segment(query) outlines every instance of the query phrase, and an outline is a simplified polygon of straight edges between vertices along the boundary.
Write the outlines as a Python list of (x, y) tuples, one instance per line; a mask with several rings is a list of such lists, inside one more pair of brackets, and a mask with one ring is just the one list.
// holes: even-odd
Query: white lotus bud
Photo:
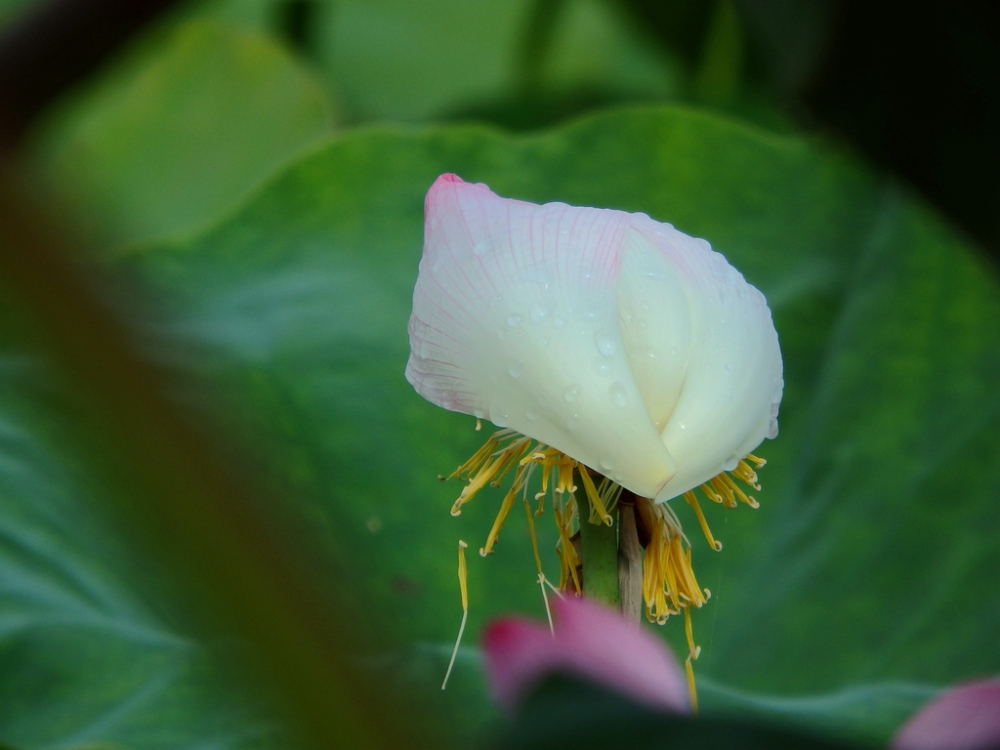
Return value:
[(547, 444), (642, 496), (664, 502), (732, 469), (765, 438), (777, 435), (777, 414), (782, 392), (782, 365), (777, 336), (764, 296), (704, 240), (693, 238), (646, 215), (554, 203), (539, 205), (498, 197), (487, 188), (447, 174), (439, 177), (426, 196), (424, 246), (409, 325), (411, 352), (405, 376), (421, 395), (442, 407), (484, 418)]

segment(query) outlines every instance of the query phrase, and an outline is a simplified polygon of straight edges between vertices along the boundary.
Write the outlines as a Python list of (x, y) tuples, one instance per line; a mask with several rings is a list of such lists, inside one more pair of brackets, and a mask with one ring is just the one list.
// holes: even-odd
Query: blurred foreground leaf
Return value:
[[(339, 0), (312, 3), (313, 26), (308, 30), (310, 54), (331, 83), (350, 121), (421, 121), (464, 114), (519, 126), (547, 124), (587, 106), (620, 99), (665, 101), (677, 97), (680, 73), (675, 60), (616, 4), (600, 0), (551, 1), (547, 0), (441, 0), (418, 4), (402, 0)], [(213, 16), (265, 28), (269, 19), (258, 0), (212, 0), (193, 9)], [(544, 7), (551, 11), (550, 24), (540, 38), (529, 36), (531, 14)], [(525, 87), (538, 87), (542, 94), (529, 100), (521, 98)]]
[(265, 35), (204, 20), (182, 23), (167, 34), (147, 39), (104, 75), (75, 96), (37, 135), (34, 158), (47, 183), (77, 202), (93, 224), (89, 228), (93, 242), (122, 244), (189, 230), (235, 205), (239, 198), (283, 162), (331, 130), (333, 109), (320, 83), (291, 54)]
[(145, 576), (153, 567), (132, 567), (132, 551), (99, 520), (105, 494), (115, 491), (84, 463), (70, 409), (51, 373), (35, 357), (13, 349), (8, 340), (0, 357), (0, 740), (20, 749), (112, 743), (119, 748), (272, 747), (276, 730), (259, 714), (259, 705), (220, 680), (210, 647), (171, 619), (159, 598), (166, 592)]
[[(447, 514), (459, 486), (437, 483), (483, 440), (470, 418), (445, 412), (419, 399), (401, 376), (409, 349), (405, 329), (421, 246), (423, 193), (438, 174), (450, 170), (511, 197), (638, 210), (709, 240), (769, 296), (782, 342), (787, 382), (779, 440), (766, 444), (760, 510), (711, 508), (709, 519), (726, 548), (718, 555), (695, 541), (695, 564), (713, 599), (695, 618), (695, 636), (704, 647), (697, 671), (715, 686), (704, 694), (705, 709), (739, 707), (765, 715), (816, 718), (799, 703), (763, 699), (870, 689), (873, 703), (888, 695), (893, 707), (865, 715), (828, 699), (820, 724), (833, 725), (841, 715), (857, 734), (883, 739), (896, 720), (938, 685), (1000, 669), (996, 572), (1000, 567), (1000, 457), (996, 437), (1000, 415), (1000, 292), (979, 260), (925, 209), (841, 157), (798, 139), (772, 136), (695, 112), (665, 109), (614, 112), (543, 135), (517, 139), (480, 127), (447, 127), (416, 132), (376, 129), (344, 135), (290, 167), (236, 214), (197, 238), (136, 253), (122, 263), (152, 285), (166, 302), (144, 324), (158, 354), (205, 379), (217, 414), (260, 455), (289, 507), (309, 522), (340, 562), (349, 560), (353, 584), (379, 600), (369, 627), (382, 633), (385, 652), (363, 656), (372, 671), (421, 691), (454, 732), (469, 732), (485, 714), (481, 685), (470, 668), (442, 695), (436, 684), (460, 615), (452, 549), (460, 536), (475, 549), (489, 529), (498, 495), (479, 497), (458, 520)], [(485, 618), (512, 609), (543, 617), (525, 524), (512, 515), (495, 556), (470, 558), (470, 645)], [(87, 525), (72, 526), (37, 574), (15, 561), (6, 580), (24, 578), (28, 592), (65, 612), (75, 570), (89, 566), (95, 538)], [(42, 466), (73, 467), (42, 449), (48, 418), (41, 407), (20, 418), (25, 463), (38, 476), (49, 476)], [(0, 504), (4, 524), (20, 531), (38, 492), (15, 484), (19, 469), (5, 443), (0, 479), (22, 502)], [(77, 654), (44, 624), (30, 620), (24, 630), (66, 674), (76, 674)], [(0, 692), (23, 696), (9, 666), (18, 640), (0, 640)], [(82, 515), (91, 489), (84, 477), (61, 485), (60, 501)], [(116, 569), (109, 585), (123, 599), (142, 585)], [(23, 595), (4, 592), (2, 610), (25, 621)], [(38, 695), (21, 703), (20, 717), (54, 710)], [(540, 523), (547, 569), (554, 574), (550, 521)], [(59, 711), (77, 721), (94, 711), (70, 699)], [(881, 683), (910, 683), (909, 707)], [(164, 668), (134, 662), (133, 666), (154, 681)], [(15, 737), (12, 718), (2, 718), (0, 738)], [(679, 641), (680, 623), (669, 622), (662, 632)], [(695, 522), (682, 506), (677, 511), (693, 531)], [(83, 544), (78, 560), (61, 554)], [(147, 736), (134, 747), (157, 746)]]
[(492, 747), (515, 750), (602, 750), (606, 748), (642, 748), (646, 750), (857, 750), (858, 746), (833, 738), (784, 727), (727, 718), (681, 716), (650, 709), (622, 696), (586, 682), (559, 675), (548, 677), (525, 701), (512, 725)]

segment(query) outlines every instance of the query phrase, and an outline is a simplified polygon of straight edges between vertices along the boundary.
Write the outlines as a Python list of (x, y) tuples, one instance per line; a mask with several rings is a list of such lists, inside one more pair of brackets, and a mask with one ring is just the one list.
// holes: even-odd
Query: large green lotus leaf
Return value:
[[(1000, 454), (997, 450), (1000, 304), (996, 281), (975, 255), (923, 207), (836, 154), (804, 140), (770, 135), (685, 110), (643, 110), (602, 115), (541, 136), (518, 139), (475, 126), (413, 132), (379, 129), (346, 135), (293, 166), (234, 217), (195, 240), (142, 253), (133, 263), (172, 303), (160, 327), (190, 348), (198, 369), (227, 388), (232, 423), (255, 434), (288, 486), (288, 496), (322, 533), (327, 524), (349, 527), (356, 545), (334, 551), (352, 560), (357, 583), (381, 599), (371, 627), (385, 627), (401, 649), (412, 643), (445, 654), (459, 617), (455, 547), (460, 536), (479, 548), (495, 513), (498, 496), (478, 498), (458, 520), (446, 512), (459, 487), (435, 479), (461, 462), (482, 440), (471, 418), (442, 411), (418, 398), (401, 376), (408, 352), (405, 328), (421, 245), (423, 195), (437, 174), (450, 170), (510, 197), (642, 211), (710, 241), (768, 295), (787, 364), (780, 437), (760, 449), (768, 457), (760, 510), (711, 508), (708, 519), (726, 548), (716, 555), (694, 535), (696, 567), (713, 600), (694, 617), (697, 640), (705, 647), (698, 667), (727, 705), (734, 695), (761, 695), (756, 707), (779, 706), (772, 696), (834, 693), (892, 682), (891, 698), (928, 695), (925, 687), (999, 670), (997, 571), (1000, 567)], [(494, 556), (470, 558), (470, 643), (485, 619), (502, 612), (542, 613), (524, 517), (513, 515)], [(539, 518), (549, 576), (554, 573), (550, 516)], [(854, 711), (856, 725), (884, 734), (886, 717), (868, 722)], [(681, 625), (670, 621), (663, 630), (677, 643)], [(836, 716), (837, 697), (815, 709)], [(692, 531), (698, 530), (686, 506), (677, 510)]]
[(145, 39), (95, 81), (62, 106), (36, 135), (32, 146), (34, 165), (49, 185), (76, 202), (88, 222), (92, 241), (99, 243), (123, 244), (190, 230), (229, 208), (280, 164), (330, 132), (334, 113), (326, 91), (311, 71), (271, 38), (254, 31), (203, 19), (186, 22)]
[[(512, 514), (494, 556), (476, 556), (498, 506), (498, 492), (478, 497), (457, 520), (447, 512), (460, 486), (438, 482), (484, 439), (471, 418), (446, 412), (420, 399), (401, 376), (408, 352), (405, 328), (420, 254), (423, 194), (439, 172), (452, 171), (514, 197), (641, 210), (709, 240), (766, 293), (773, 307), (787, 367), (781, 436), (760, 449), (768, 457), (760, 510), (705, 508), (725, 550), (716, 554), (699, 541), (689, 509), (677, 508), (695, 543), (695, 566), (714, 597), (694, 618), (705, 705), (849, 726), (857, 732), (881, 737), (933, 687), (1000, 668), (996, 582), (1000, 523), (995, 507), (1000, 471), (997, 447), (1000, 299), (994, 277), (930, 213), (839, 156), (802, 140), (768, 135), (685, 109), (607, 113), (543, 135), (520, 139), (471, 125), (413, 131), (380, 128), (346, 134), (290, 166), (238, 212), (197, 238), (123, 256), (117, 270), (140, 274), (164, 303), (144, 321), (149, 351), (202, 377), (207, 395), (181, 394), (206, 404), (260, 457), (289, 508), (305, 519), (359, 588), (375, 599), (368, 627), (383, 634), (383, 651), (362, 658), (388, 679), (411, 685), (462, 733), (488, 715), (473, 647), (484, 620), (505, 611), (543, 617), (525, 520)], [(261, 725), (245, 720), (247, 703), (214, 690), (203, 647), (169, 623), (115, 541), (88, 510), (103, 492), (68, 439), (66, 422), (32, 360), (11, 355), (3, 366), (0, 521), (3, 525), (0, 654), (0, 740), (28, 748), (110, 741), (133, 747), (241, 745), (260, 737)], [(443, 695), (437, 688), (460, 616), (455, 552), (458, 538), (469, 541), (470, 621), (454, 680)], [(555, 575), (551, 514), (538, 518), (545, 569)], [(660, 631), (679, 644), (681, 624), (671, 620)]]

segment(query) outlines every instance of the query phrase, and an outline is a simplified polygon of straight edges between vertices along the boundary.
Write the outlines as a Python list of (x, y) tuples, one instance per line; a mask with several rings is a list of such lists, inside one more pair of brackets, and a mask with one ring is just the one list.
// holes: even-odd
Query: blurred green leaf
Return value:
[(6, 24), (17, 18), (23, 12), (36, 0), (0, 0), (0, 25)]
[(699, 682), (699, 699), (707, 714), (728, 716), (798, 727), (863, 742), (877, 742), (892, 735), (921, 705), (937, 695), (939, 691), (926, 685), (895, 682), (877, 682), (847, 688), (824, 694), (797, 696), (778, 696), (735, 690), (702, 678)]
[(313, 74), (270, 38), (248, 29), (237, 29), (202, 19), (179, 24), (164, 35), (153, 35), (70, 101), (36, 135), (33, 158), (46, 183), (76, 202), (90, 223), (91, 240), (101, 243), (123, 244), (190, 230), (229, 208), (279, 165), (330, 131), (334, 115), (326, 93)]
[[(519, 125), (537, 125), (541, 118), (534, 110), (543, 109), (543, 125), (596, 103), (625, 98), (667, 100), (676, 97), (678, 85), (676, 64), (639, 25), (632, 22), (617, 4), (599, 0), (551, 3), (547, 0), (441, 0), (416, 5), (405, 0), (316, 0), (314, 16), (316, 28), (311, 30), (315, 60), (339, 95), (339, 102), (352, 121), (420, 121), (443, 117), (472, 117)], [(258, 0), (212, 0), (194, 7), (203, 13), (265, 28), (275, 26), (277, 2), (272, 5), (270, 23)], [(544, 40), (528, 36), (533, 12), (543, 4), (552, 5)], [(539, 87), (544, 96), (526, 101), (519, 98), (526, 83)]]
[[(487, 715), (476, 670), (465, 668), (444, 695), (437, 686), (460, 615), (453, 548), (461, 537), (475, 550), (489, 529), (499, 495), (478, 497), (457, 520), (447, 514), (460, 486), (438, 482), (480, 444), (472, 418), (445, 412), (421, 400), (401, 377), (408, 352), (406, 324), (421, 246), (423, 194), (439, 172), (451, 171), (512, 197), (639, 210), (709, 240), (768, 295), (786, 357), (786, 385), (781, 438), (766, 445), (760, 510), (710, 508), (709, 521), (726, 548), (717, 555), (695, 540), (695, 567), (714, 597), (694, 618), (696, 638), (704, 647), (697, 674), (706, 678), (705, 709), (755, 703), (755, 712), (780, 718), (797, 712), (772, 698), (834, 694), (819, 711), (797, 713), (828, 726), (842, 718), (859, 734), (882, 739), (906, 707), (882, 683), (912, 683), (911, 708), (935, 686), (1000, 669), (995, 571), (1000, 567), (998, 409), (1000, 298), (996, 281), (969, 249), (921, 206), (844, 158), (804, 140), (770, 135), (690, 110), (651, 109), (607, 113), (540, 136), (517, 138), (470, 125), (403, 132), (382, 128), (346, 134), (297, 162), (259, 192), (244, 208), (201, 236), (140, 251), (123, 260), (124, 269), (140, 274), (167, 303), (144, 324), (152, 349), (205, 379), (218, 415), (260, 455), (290, 507), (309, 522), (340, 562), (349, 561), (354, 584), (379, 600), (369, 627), (385, 631), (385, 652), (364, 657), (374, 671), (426, 693), (429, 708), (464, 733)], [(525, 523), (512, 515), (494, 556), (470, 556), (470, 645), (487, 617), (512, 610), (543, 617)], [(54, 569), (32, 574), (29, 592), (72, 591), (69, 571), (88, 568), (95, 543), (87, 524), (73, 525), (52, 552)], [(44, 626), (31, 622), (25, 630), (65, 674), (76, 674), (76, 652)], [(866, 716), (834, 698), (841, 690), (869, 691), (873, 704), (888, 696), (895, 708)], [(27, 487), (21, 504), (0, 504), (4, 522), (18, 531), (32, 491)], [(0, 691), (19, 695), (7, 663), (11, 650), (0, 640)], [(551, 522), (544, 515), (539, 526), (547, 571), (555, 574)], [(93, 491), (82, 477), (59, 501), (79, 509)], [(131, 601), (137, 586), (123, 574), (109, 584), (116, 595)], [(44, 477), (55, 460), (40, 452), (22, 458)], [(35, 693), (17, 715), (54, 710)], [(48, 418), (43, 410), (23, 417), (24, 430), (38, 431)], [(2, 608), (20, 618), (26, 606), (8, 592)], [(163, 670), (134, 660), (130, 665), (154, 680)], [(681, 641), (679, 622), (661, 629), (670, 640)], [(692, 532), (696, 523), (683, 506), (677, 510)], [(8, 484), (18, 474), (4, 467), (0, 476)], [(88, 549), (67, 560), (58, 550)]]
[(554, 675), (545, 679), (522, 704), (512, 725), (503, 732), (501, 741), (492, 743), (491, 747), (524, 750), (601, 750), (608, 747), (652, 750), (856, 750), (859, 746), (834, 737), (802, 732), (793, 728), (730, 718), (680, 716), (651, 709), (601, 687), (563, 675)]
[(8, 340), (0, 357), (0, 740), (18, 748), (105, 746), (136, 750), (207, 747), (232, 748), (273, 747), (276, 730), (260, 717), (258, 704), (220, 680), (211, 652), (218, 654), (220, 643), (211, 648), (170, 620), (148, 561), (138, 567), (120, 538), (109, 532), (95, 511), (102, 507), (102, 495), (112, 491), (82, 459), (72, 419), (54, 377), (34, 357), (14, 349)]

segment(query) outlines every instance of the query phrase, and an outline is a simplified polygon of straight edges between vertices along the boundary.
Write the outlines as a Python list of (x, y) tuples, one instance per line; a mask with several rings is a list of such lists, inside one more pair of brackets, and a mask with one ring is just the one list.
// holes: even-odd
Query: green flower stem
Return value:
[(618, 558), (617, 539), (617, 523), (610, 526), (600, 523), (595, 524), (588, 521), (590, 514), (590, 504), (581, 482), (577, 484), (581, 487), (576, 494), (579, 511), (581, 542), (581, 555), (584, 593), (587, 597), (607, 604), (617, 609), (619, 604)]

